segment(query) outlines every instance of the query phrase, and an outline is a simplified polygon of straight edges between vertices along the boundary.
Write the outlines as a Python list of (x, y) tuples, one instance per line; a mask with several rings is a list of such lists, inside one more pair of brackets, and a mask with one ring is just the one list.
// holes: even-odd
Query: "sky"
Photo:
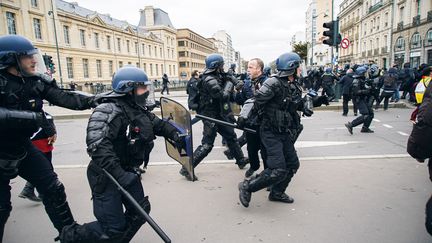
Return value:
[[(218, 30), (226, 30), (231, 36), (234, 49), (240, 52), (241, 56), (246, 60), (256, 57), (263, 59), (265, 63), (273, 61), (281, 54), (291, 50), (290, 43), (294, 34), (297, 40), (305, 40), (305, 16), (310, 0), (250, 0), (246, 1), (224, 0), (211, 1), (207, 0), (127, 0), (117, 1), (95, 0), (72, 0), (81, 6), (102, 14), (109, 14), (114, 18), (126, 21), (134, 25), (138, 25), (140, 16), (139, 10), (151, 5), (155, 8), (159, 8), (167, 12), (175, 29), (188, 28), (205, 37), (210, 37)], [(335, 0), (335, 14), (338, 10), (341, 0)]]

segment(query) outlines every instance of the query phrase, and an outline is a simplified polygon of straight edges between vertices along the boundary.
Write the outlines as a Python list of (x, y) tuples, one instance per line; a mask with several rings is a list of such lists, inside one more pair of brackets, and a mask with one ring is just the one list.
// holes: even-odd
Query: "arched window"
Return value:
[(427, 33), (426, 32), (425, 45), (432, 45), (432, 29), (429, 29)]
[(404, 41), (403, 37), (400, 37), (396, 40), (395, 51), (403, 51), (405, 48), (405, 39)]
[(421, 38), (419, 33), (417, 31), (416, 34), (415, 32), (411, 38), (411, 43), (410, 41), (411, 47), (411, 49), (420, 48), (421, 46)]

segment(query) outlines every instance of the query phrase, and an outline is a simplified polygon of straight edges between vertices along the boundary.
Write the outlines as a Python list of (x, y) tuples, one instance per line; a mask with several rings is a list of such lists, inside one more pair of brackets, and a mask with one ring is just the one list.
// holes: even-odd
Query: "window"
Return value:
[(135, 53), (138, 54), (139, 53), (138, 46), (138, 42), (135, 42)]
[(73, 69), (73, 59), (69, 57), (67, 57), (66, 60), (67, 66), (68, 78), (70, 79), (74, 78)]
[(98, 33), (94, 33), (95, 43), (95, 47), (98, 48), (100, 47), (99, 42), (99, 34)]
[(146, 63), (143, 63), (143, 68), (144, 72), (148, 73), (147, 72), (147, 68)]
[(7, 26), (8, 30), (8, 34), (17, 34), (16, 29), (16, 27), (15, 14), (10, 12), (6, 12)]
[(149, 44), (149, 56), (153, 55), (152, 54), (151, 50), (151, 46)]
[(34, 7), (38, 7), (38, 1), (36, 0), (31, 0), (31, 6)]
[(140, 68), (140, 63), (138, 61), (136, 64), (136, 67)]
[(145, 56), (145, 44), (142, 44), (142, 55)]
[(69, 26), (63, 26), (64, 36), (64, 40), (66, 44), (70, 44), (70, 39), (69, 30)]
[(173, 66), (173, 71), (174, 75), (176, 73), (176, 69), (174, 64)]
[(169, 73), (170, 77), (172, 74), (171, 69), (172, 71), (171, 66), (172, 65), (169, 65)]
[(417, 31), (415, 34), (414, 33), (411, 39), (411, 48), (417, 48), (421, 47), (421, 43), (420, 45), (421, 41), (420, 35)]
[(81, 29), (80, 30), (80, 36), (81, 46), (86, 46), (85, 31)]
[(127, 50), (128, 54), (130, 51), (130, 41), (128, 40), (126, 42)]
[(156, 74), (157, 77), (159, 74), (158, 64), (155, 64)]
[(396, 51), (404, 50), (405, 48), (405, 42), (403, 38), (401, 37), (399, 37), (396, 42), (396, 46), (395, 47)]
[(112, 76), (113, 72), (113, 61), (111, 60), (108, 61), (109, 65), (108, 63), (109, 73), (109, 75)]
[(426, 36), (428, 44), (432, 44), (432, 29), (430, 29), (429, 31), (428, 29), (427, 36), (427, 38)]
[(122, 68), (123, 66), (123, 62), (121, 61), (119, 61), (119, 68)]
[(154, 50), (155, 57), (157, 57), (157, 47), (155, 45)]
[(40, 19), (34, 18), (33, 20), (33, 24), (35, 36), (36, 39), (40, 40), (42, 39), (41, 28), (41, 23)]
[(399, 16), (399, 22), (402, 22), (404, 19), (404, 8), (403, 5), (400, 9)]
[(186, 56), (186, 52), (185, 51), (181, 51), (177, 54), (179, 54), (179, 57), (185, 57)]
[(185, 46), (185, 42), (183, 41), (178, 41), (178, 46)]
[(387, 11), (385, 14), (384, 25), (384, 27), (387, 27), (388, 25), (388, 17), (389, 15)]
[(102, 65), (101, 60), (96, 60), (97, 76), (99, 78), (103, 77), (102, 76)]
[(162, 58), (163, 57), (162, 48), (160, 48), (160, 57)]
[(150, 67), (150, 76), (153, 76), (153, 68), (152, 70), (153, 66), (151, 63), (149, 69)]
[(117, 47), (119, 53), (120, 51), (121, 53), (121, 39), (119, 38), (117, 38), (117, 45), (118, 49)]
[(186, 67), (186, 65), (187, 67), (186, 62), (179, 62), (179, 66), (182, 67)]
[(174, 50), (171, 50), (171, 58), (174, 59)]
[(88, 59), (82, 59), (83, 65), (83, 77), (85, 78), (89, 78), (89, 72)]
[(107, 40), (107, 49), (110, 50), (111, 50), (111, 36), (106, 36)]

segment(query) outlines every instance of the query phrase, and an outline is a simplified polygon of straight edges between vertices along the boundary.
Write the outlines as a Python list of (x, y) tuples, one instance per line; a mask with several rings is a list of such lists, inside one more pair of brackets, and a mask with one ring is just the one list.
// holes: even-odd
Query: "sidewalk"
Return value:
[[(424, 228), (424, 205), (430, 193), (426, 166), (404, 158), (396, 159), (366, 159), (342, 161), (302, 161), (302, 165), (286, 192), (296, 200), (292, 205), (268, 201), (268, 191), (262, 190), (253, 194), (249, 208), (245, 208), (239, 204), (237, 184), (243, 179), (244, 170), (240, 170), (233, 164), (201, 164), (196, 170), (199, 181), (189, 182), (178, 174), (181, 165), (161, 165), (149, 166), (148, 172), (143, 175), (142, 183), (152, 205), (151, 216), (175, 243), (209, 243), (302, 242), (318, 243), (325, 242), (339, 243), (346, 242), (358, 243), (363, 242), (401, 243), (412, 242), (429, 242), (430, 238)], [(25, 182), (20, 177), (12, 181), (12, 196), (13, 210), (6, 225), (4, 242), (13, 243), (50, 242), (57, 235), (41, 204), (31, 202), (17, 197)], [(80, 223), (94, 221), (91, 196), (86, 176), (86, 168), (64, 169), (56, 168), (57, 172), (66, 189), (68, 200), (75, 218)], [(131, 242), (163, 242), (146, 223)]]

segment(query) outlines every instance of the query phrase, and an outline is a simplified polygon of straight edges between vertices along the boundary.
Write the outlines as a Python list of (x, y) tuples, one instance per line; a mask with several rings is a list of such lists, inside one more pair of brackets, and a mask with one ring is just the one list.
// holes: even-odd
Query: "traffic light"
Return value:
[(48, 55), (44, 54), (46, 55), (43, 55), (44, 62), (46, 67), (49, 68), (51, 74), (55, 73), (55, 65), (52, 59), (52, 56)]
[(337, 20), (325, 23), (323, 25), (324, 28), (329, 29), (323, 32), (323, 34), (324, 36), (329, 37), (322, 42), (325, 44), (331, 46), (338, 46), (341, 42), (341, 36), (339, 33), (339, 19)]

